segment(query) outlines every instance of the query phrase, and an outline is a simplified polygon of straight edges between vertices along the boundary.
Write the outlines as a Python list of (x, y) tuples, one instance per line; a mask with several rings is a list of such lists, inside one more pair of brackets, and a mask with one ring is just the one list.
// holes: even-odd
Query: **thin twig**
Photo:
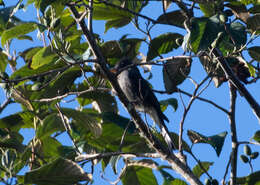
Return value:
[(58, 103), (54, 106), (56, 107), (58, 111), (63, 124), (65, 129), (73, 144), (73, 145), (75, 148), (78, 154), (79, 153), (80, 155), (80, 151), (79, 149), (74, 141), (74, 140), (70, 132), (71, 130), (69, 123), (66, 121), (64, 116), (60, 109), (60, 107)]
[(253, 110), (258, 120), (259, 122), (260, 120), (260, 105), (256, 102), (255, 98), (254, 98), (240, 81), (234, 73), (228, 64), (225, 58), (220, 50), (216, 48), (215, 47), (212, 51), (212, 52), (214, 56), (217, 60), (223, 70), (224, 71), (227, 78), (238, 90), (245, 98)]
[(65, 94), (51, 98), (45, 98), (37, 100), (33, 100), (36, 102), (50, 102), (55, 100), (59, 100), (71, 95), (74, 95), (79, 96), (86, 93), (100, 91), (106, 92), (110, 92), (112, 90), (108, 88), (98, 88), (92, 89), (94, 88), (91, 88), (86, 90), (73, 92), (68, 92)]
[[(222, 107), (218, 105), (212, 101), (198, 96), (197, 99), (205, 102), (210, 104), (224, 112), (224, 113), (229, 114), (229, 111)], [(178, 93), (179, 92), (186, 95), (190, 97), (192, 97), (192, 94), (189, 93), (180, 89), (178, 89)]]
[(230, 154), (229, 160), (227, 164), (226, 168), (222, 181), (222, 185), (225, 185), (226, 184), (225, 180), (228, 173), (228, 171), (231, 161), (231, 156)]
[(7, 106), (11, 103), (13, 103), (12, 99), (10, 98), (7, 99), (1, 104), (0, 109), (0, 113), (4, 110), (6, 106)]
[(125, 137), (128, 129), (131, 123), (131, 120), (129, 120), (127, 125), (125, 129), (124, 130), (123, 135), (122, 135), (119, 147), (119, 151), (121, 151), (121, 150), (123, 143)]
[[(202, 80), (197, 86), (196, 84), (196, 87), (191, 98), (190, 99), (189, 104), (188, 102), (188, 106), (185, 106), (184, 109), (183, 115), (181, 120), (179, 124), (180, 125), (179, 134), (179, 151), (182, 155), (182, 142), (183, 130), (184, 122), (188, 112), (189, 112), (190, 109), (192, 104), (197, 97), (198, 96), (206, 89), (204, 87), (199, 93), (198, 95), (197, 93), (198, 91), (201, 86), (208, 80), (209, 76), (208, 76)], [(209, 85), (205, 86), (208, 87), (208, 86)]]

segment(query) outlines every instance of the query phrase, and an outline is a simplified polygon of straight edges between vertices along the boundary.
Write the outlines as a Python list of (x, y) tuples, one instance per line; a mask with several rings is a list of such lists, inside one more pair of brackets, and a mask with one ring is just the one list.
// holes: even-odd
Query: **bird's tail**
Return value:
[(167, 144), (169, 150), (171, 151), (175, 149), (177, 148), (175, 147), (173, 142), (170, 136), (170, 134), (168, 130), (164, 124), (161, 124), (161, 133), (164, 139)]

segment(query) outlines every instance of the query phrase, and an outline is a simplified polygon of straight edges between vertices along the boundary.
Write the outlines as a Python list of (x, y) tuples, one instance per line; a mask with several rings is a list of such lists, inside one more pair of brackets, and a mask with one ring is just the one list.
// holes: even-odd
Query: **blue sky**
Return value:
[[(222, 152), (218, 158), (213, 148), (205, 144), (198, 144), (193, 147), (193, 151), (201, 161), (211, 161), (215, 164), (210, 168), (209, 173), (215, 178), (219, 180), (223, 179), (224, 172), (231, 149), (231, 140), (229, 123), (226, 115), (209, 104), (196, 100), (188, 114), (184, 125), (185, 135), (189, 129), (197, 131), (208, 136), (220, 133), (224, 131), (228, 132), (223, 148)], [(236, 111), (237, 131), (239, 141), (249, 141), (255, 131), (259, 129), (259, 123), (245, 99), (238, 94)], [(94, 21), (94, 32), (100, 34), (105, 41), (112, 40), (117, 40), (122, 35), (126, 33), (131, 33), (130, 37), (136, 37), (141, 38), (145, 36), (141, 34), (130, 24), (125, 27), (118, 29), (111, 29), (104, 35), (104, 21)], [(229, 109), (229, 91), (227, 82), (219, 88), (215, 88), (212, 82), (210, 85), (202, 95), (202, 97), (209, 99), (226, 108)], [(172, 131), (178, 132), (179, 128), (179, 123), (182, 117), (183, 111), (183, 107), (181, 103), (179, 94), (176, 93), (171, 95), (164, 95), (156, 94), (159, 100), (170, 98), (177, 98), (179, 102), (179, 106), (176, 112), (171, 108), (168, 108), (165, 112), (170, 121), (168, 128)], [(150, 81), (154, 88), (158, 90), (164, 90), (161, 69), (161, 67), (152, 67), (153, 77)], [(177, 32), (182, 34), (186, 34), (184, 31), (172, 26), (156, 25), (151, 32), (152, 36), (155, 37), (166, 32)], [(154, 19), (155, 19), (162, 14), (162, 8), (160, 3), (156, 2), (152, 2), (150, 6), (145, 8), (143, 13)], [(194, 77), (198, 82), (205, 77), (206, 74), (199, 61), (195, 59), (192, 64), (192, 68), (190, 76)], [(42, 42), (36, 39), (35, 37), (37, 33), (35, 32), (31, 34), (35, 39), (34, 42), (15, 40), (12, 45), (18, 52), (32, 45), (42, 45)], [(26, 12), (20, 11), (15, 15), (24, 20), (35, 20), (36, 16), (35, 12), (31, 11), (32, 6), (30, 6)], [(246, 86), (258, 102), (260, 102), (260, 89), (259, 84), (251, 84)], [(249, 166), (238, 160), (238, 176), (244, 176), (250, 173)], [(21, 109), (16, 105), (10, 105), (7, 109), (3, 111), (0, 117), (7, 116)], [(192, 93), (193, 85), (188, 79), (179, 88)], [(113, 181), (116, 177), (112, 175), (113, 174), (109, 166), (105, 173), (105, 177)], [(23, 130), (23, 133), (26, 134), (25, 143), (33, 136), (32, 130)], [(254, 170), (260, 170), (260, 159), (258, 159), (253, 161)], [(165, 56), (182, 55), (182, 50), (180, 49)], [(0, 91), (0, 104), (4, 101), (5, 97), (2, 88)], [(67, 144), (71, 143), (67, 137), (63, 135), (60, 139)], [(6, 6), (14, 5), (17, 1), (5, 1)], [(103, 180), (94, 182), (95, 185), (101, 184), (110, 184)], [(95, 172), (94, 177), (100, 178), (100, 167)], [(120, 111), (123, 115), (128, 117), (127, 112), (120, 106)], [(142, 45), (141, 50), (144, 54), (147, 52), (147, 46)], [(189, 100), (189, 98), (182, 94), (183, 101), (187, 104)], [(192, 166), (196, 164), (193, 159), (187, 162)], [(243, 154), (243, 144), (239, 148), (239, 154)], [(251, 146), (252, 150), (259, 151), (259, 147)], [(260, 38), (252, 44), (260, 44)], [(185, 136), (185, 140), (190, 144), (190, 140)], [(156, 173), (159, 178), (159, 184), (161, 184), (161, 177)], [(23, 61), (19, 60), (21, 66), (23, 65)], [(144, 74), (144, 77), (148, 77), (148, 74)], [(74, 105), (65, 105), (69, 107)], [(122, 166), (121, 162), (118, 166)], [(173, 176), (178, 177), (178, 175)]]

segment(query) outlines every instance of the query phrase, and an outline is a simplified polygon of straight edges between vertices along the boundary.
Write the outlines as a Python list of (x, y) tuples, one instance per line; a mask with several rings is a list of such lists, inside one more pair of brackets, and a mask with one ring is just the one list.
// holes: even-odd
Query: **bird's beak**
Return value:
[(115, 68), (111, 68), (110, 71), (111, 73), (116, 74), (117, 72), (117, 70)]

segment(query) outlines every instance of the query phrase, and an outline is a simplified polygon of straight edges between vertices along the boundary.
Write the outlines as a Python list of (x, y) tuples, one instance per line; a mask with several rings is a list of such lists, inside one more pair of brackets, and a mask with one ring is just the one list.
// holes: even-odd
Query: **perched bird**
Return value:
[(136, 110), (147, 113), (152, 119), (156, 123), (157, 123), (161, 130), (161, 133), (168, 146), (169, 150), (171, 151), (175, 148), (170, 136), (169, 132), (163, 120), (169, 121), (167, 117), (163, 113), (160, 108), (160, 105), (155, 95), (150, 87), (148, 82), (141, 76), (140, 72), (136, 66), (126, 67), (133, 64), (129, 59), (125, 58), (116, 64), (112, 71), (115, 73), (123, 69), (126, 69), (117, 75), (117, 80), (122, 90), (125, 94), (128, 99), (134, 106)]

